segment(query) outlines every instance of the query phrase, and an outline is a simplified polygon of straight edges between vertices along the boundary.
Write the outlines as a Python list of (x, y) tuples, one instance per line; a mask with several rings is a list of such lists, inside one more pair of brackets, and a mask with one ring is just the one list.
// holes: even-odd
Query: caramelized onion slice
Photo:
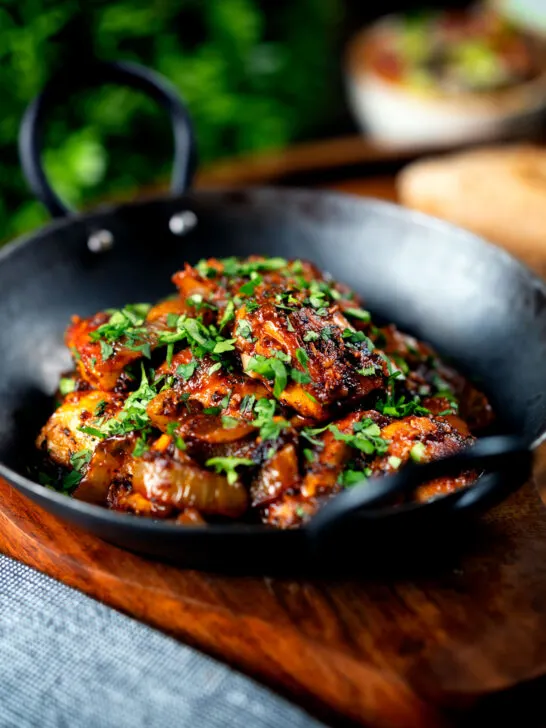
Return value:
[(205, 515), (220, 515), (232, 518), (237, 518), (243, 515), (247, 509), (248, 497), (245, 487), (238, 481), (230, 485), (225, 477), (201, 468), (187, 456), (181, 453), (174, 458), (160, 452), (150, 451), (141, 458), (135, 458), (132, 467), (132, 479), (133, 489), (143, 495), (149, 500), (172, 504), (178, 509), (194, 508)]

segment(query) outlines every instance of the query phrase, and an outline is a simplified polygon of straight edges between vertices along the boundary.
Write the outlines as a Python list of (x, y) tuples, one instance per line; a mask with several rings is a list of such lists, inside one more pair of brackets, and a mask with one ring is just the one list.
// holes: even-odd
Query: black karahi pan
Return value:
[[(44, 509), (117, 545), (201, 569), (250, 571), (374, 559), (388, 549), (398, 554), (416, 539), (428, 539), (455, 523), (460, 539), (462, 518), (491, 506), (524, 483), (531, 469), (532, 449), (546, 431), (546, 285), (524, 266), (499, 249), (455, 227), (384, 202), (319, 191), (256, 188), (239, 191), (187, 192), (194, 165), (193, 138), (187, 112), (169, 84), (141, 67), (121, 63), (96, 65), (76, 77), (79, 86), (112, 81), (130, 85), (150, 94), (170, 112), (175, 143), (175, 162), (169, 198), (109, 207), (82, 216), (69, 211), (50, 188), (40, 161), (40, 131), (47, 108), (72, 90), (76, 82), (66, 74), (52, 81), (28, 109), (21, 128), (20, 147), (23, 168), (34, 192), (57, 220), (29, 237), (14, 242), (0, 250), (0, 475)], [(407, 468), (398, 475), (357, 486), (333, 499), (305, 528), (282, 532), (266, 526), (241, 524), (186, 527), (118, 513), (72, 499), (31, 481), (28, 466), (36, 433), (51, 412), (53, 395), (60, 373), (71, 365), (62, 337), (71, 314), (87, 315), (134, 300), (155, 300), (169, 293), (169, 276), (185, 262), (205, 257), (253, 254), (308, 258), (362, 295), (372, 313), (429, 342), (484, 388), (500, 418), (499, 435), (483, 439), (468, 452), (448, 460)], [(396, 491), (408, 491), (427, 480), (460, 468), (462, 463), (487, 471), (476, 485), (424, 504), (388, 508), (380, 502)]]

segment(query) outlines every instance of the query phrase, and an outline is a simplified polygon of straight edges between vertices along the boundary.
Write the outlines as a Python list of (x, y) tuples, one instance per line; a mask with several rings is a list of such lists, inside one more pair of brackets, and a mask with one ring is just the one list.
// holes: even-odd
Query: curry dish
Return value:
[[(89, 318), (74, 317), (65, 335), (75, 368), (60, 379), (56, 408), (35, 442), (41, 454), (40, 481), (78, 499), (128, 513), (187, 524), (241, 520), (290, 529), (306, 522), (328, 498), (373, 476), (392, 474), (407, 463), (429, 461), (458, 452), (473, 442), (476, 433), (490, 426), (494, 416), (486, 398), (423, 343), (392, 326), (376, 326), (355, 293), (305, 261), (252, 257), (203, 260), (193, 267), (188, 264), (172, 278), (179, 292), (155, 305), (140, 303), (98, 313)], [(413, 497), (422, 502), (472, 484), (478, 475), (465, 471), (457, 477), (441, 478), (420, 487)]]

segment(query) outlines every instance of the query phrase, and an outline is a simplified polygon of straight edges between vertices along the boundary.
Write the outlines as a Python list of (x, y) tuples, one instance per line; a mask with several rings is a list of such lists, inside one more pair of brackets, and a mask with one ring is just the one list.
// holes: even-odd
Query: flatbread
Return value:
[(504, 248), (542, 273), (546, 272), (546, 148), (529, 145), (514, 145), (483, 148), (419, 161), (411, 164), (398, 175), (397, 184), (400, 200), (404, 205), (450, 221), (477, 233)]

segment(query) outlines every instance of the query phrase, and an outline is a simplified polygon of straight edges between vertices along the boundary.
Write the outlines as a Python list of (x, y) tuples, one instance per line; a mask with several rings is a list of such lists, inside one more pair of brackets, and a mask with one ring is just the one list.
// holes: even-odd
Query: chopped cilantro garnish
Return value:
[(332, 424), (327, 427), (333, 433), (336, 440), (342, 441), (350, 446), (363, 452), (368, 455), (386, 453), (389, 443), (380, 436), (381, 431), (378, 425), (369, 418), (366, 418), (353, 426), (353, 434), (341, 432), (337, 426)]
[(215, 344), (212, 350), (212, 354), (220, 354), (226, 352), (233, 351), (235, 348), (234, 344), (236, 339), (225, 339), (223, 340), (218, 340)]
[(179, 314), (172, 312), (171, 312), (167, 314), (166, 324), (167, 323), (168, 328), (176, 328), (179, 317)]
[(304, 349), (300, 348), (297, 348), (295, 354), (298, 361), (306, 371), (308, 371), (308, 367), (307, 366), (309, 359), (308, 355), (307, 354)]
[(71, 378), (61, 378), (59, 384), (59, 391), (63, 396), (68, 394), (74, 391), (76, 387), (76, 381)]
[(366, 368), (357, 369), (357, 373), (363, 376), (373, 376), (375, 373), (375, 366), (371, 365), (372, 366), (364, 367)]
[(236, 418), (231, 416), (225, 415), (223, 416), (222, 417), (222, 425), (224, 429), (232, 429), (238, 426), (240, 421)]
[(256, 301), (250, 300), (245, 303), (245, 306), (248, 313), (251, 313), (255, 311), (259, 308), (259, 304)]
[(206, 467), (213, 467), (217, 473), (226, 473), (228, 483), (232, 485), (237, 481), (238, 477), (237, 468), (241, 466), (253, 466), (254, 462), (247, 458), (231, 457), (216, 457), (210, 458), (205, 462)]
[(95, 417), (99, 417), (103, 415), (104, 414), (107, 407), (107, 403), (106, 400), (101, 400), (96, 406), (94, 413), (93, 413)]
[(323, 443), (321, 440), (317, 440), (314, 436), (320, 434), (324, 432), (328, 429), (328, 424), (327, 426), (316, 428), (312, 428), (306, 427), (302, 429), (300, 434), (309, 442), (313, 445), (317, 447), (323, 447)]
[(229, 300), (226, 305), (218, 324), (219, 328), (222, 328), (234, 318), (235, 312), (235, 308), (233, 300)]
[(259, 355), (255, 357), (250, 357), (246, 364), (246, 371), (253, 371), (267, 379), (274, 381), (273, 393), (275, 397), (279, 397), (286, 387), (288, 380), (288, 375), (285, 364), (279, 359), (274, 357), (269, 358)]
[(406, 375), (410, 373), (410, 369), (406, 361), (398, 354), (394, 353), (389, 356), (402, 371)]
[(149, 449), (145, 439), (143, 437), (139, 437), (137, 440), (132, 454), (136, 457), (140, 457)]
[(251, 341), (253, 337), (252, 336), (252, 328), (249, 322), (244, 319), (239, 319), (236, 330), (236, 335), (240, 336), (245, 339)]
[(92, 456), (92, 451), (87, 449), (83, 449), (73, 454), (70, 457), (70, 464), (75, 470), (79, 472), (83, 470), (84, 466), (88, 464)]
[(410, 456), (413, 461), (418, 462), (423, 462), (426, 458), (426, 450), (425, 445), (421, 442), (416, 442), (412, 447), (410, 451)]
[(303, 338), (304, 342), (310, 342), (318, 340), (320, 338), (319, 334), (313, 331), (310, 331), (305, 334)]
[(307, 462), (313, 462), (315, 459), (315, 454), (312, 450), (308, 448), (304, 448), (303, 451), (304, 458), (305, 458)]
[(143, 326), (147, 314), (151, 307), (149, 304), (130, 304), (121, 309), (110, 309), (106, 312), (110, 314), (110, 319), (89, 334), (91, 340), (100, 342), (102, 361), (108, 360), (113, 354), (112, 342), (124, 339), (127, 346), (136, 350), (135, 345), (144, 341), (148, 330)]
[(146, 343), (135, 345), (128, 345), (127, 349), (128, 348), (133, 351), (140, 352), (145, 358), (150, 359), (151, 357), (151, 346), (149, 342), (144, 342)]
[(96, 427), (90, 426), (81, 426), (77, 429), (80, 431), (91, 436), (96, 437), (100, 439), (107, 437), (107, 434), (103, 432), (103, 431)]
[(364, 309), (358, 308), (348, 308), (343, 310), (343, 313), (359, 320), (366, 323), (370, 322), (371, 318), (370, 313)]
[(125, 401), (122, 409), (117, 415), (103, 424), (98, 424), (77, 428), (81, 431), (96, 437), (102, 438), (120, 434), (126, 434), (132, 431), (139, 431), (149, 426), (150, 421), (146, 409), (148, 404), (157, 393), (155, 388), (150, 385), (144, 366), (141, 366), (141, 381), (138, 389), (130, 394)]
[(306, 372), (302, 372), (294, 368), (292, 368), (290, 372), (290, 376), (292, 380), (299, 384), (304, 384), (308, 383), (312, 381), (310, 376)]
[(376, 405), (376, 409), (383, 414), (391, 417), (400, 418), (406, 417), (413, 414), (426, 416), (430, 414), (430, 410), (420, 405), (419, 400), (412, 400), (407, 403), (404, 396), (402, 396), (397, 399), (391, 394), (385, 400), (379, 401)]
[(289, 426), (289, 422), (279, 417), (275, 419), (276, 401), (263, 398), (257, 401), (254, 407), (254, 412), (257, 415), (252, 424), (256, 427), (260, 428), (260, 436), (262, 440), (273, 440), (277, 438), (282, 430)]
[(344, 487), (350, 487), (363, 482), (371, 476), (371, 471), (368, 467), (364, 470), (355, 470), (348, 468), (341, 473), (338, 479), (338, 483)]
[(176, 374), (186, 381), (190, 379), (193, 375), (199, 363), (195, 360), (191, 360), (188, 364), (179, 364), (176, 370)]
[(79, 484), (82, 478), (82, 474), (77, 471), (78, 470), (74, 470), (69, 473), (63, 476), (62, 481), (62, 486), (63, 490), (69, 491)]
[(106, 361), (113, 355), (114, 351), (113, 346), (105, 341), (100, 340), (100, 350), (102, 361)]
[(400, 458), (396, 456), (389, 456), (388, 459), (388, 464), (394, 469), (398, 469), (400, 466), (402, 462), (401, 458)]
[(172, 437), (176, 448), (182, 451), (186, 449), (186, 445), (183, 439), (176, 431), (178, 426), (178, 422), (172, 422), (167, 425), (166, 433)]
[(222, 410), (222, 407), (218, 406), (212, 406), (203, 409), (203, 413), (207, 415), (211, 415), (216, 416), (220, 414)]
[(221, 362), (217, 362), (208, 369), (208, 374), (211, 375), (220, 369), (221, 369), (222, 365)]
[(255, 290), (258, 286), (263, 280), (262, 276), (253, 270), (250, 274), (250, 280), (241, 286), (239, 290), (239, 293), (246, 296), (250, 296), (254, 294)]
[(286, 363), (290, 363), (291, 361), (291, 356), (287, 353), (281, 350), (276, 350), (272, 352), (272, 356)]
[(245, 415), (249, 414), (252, 410), (256, 401), (256, 397), (254, 395), (250, 395), (246, 394), (242, 399), (240, 403), (239, 408), (241, 414)]

